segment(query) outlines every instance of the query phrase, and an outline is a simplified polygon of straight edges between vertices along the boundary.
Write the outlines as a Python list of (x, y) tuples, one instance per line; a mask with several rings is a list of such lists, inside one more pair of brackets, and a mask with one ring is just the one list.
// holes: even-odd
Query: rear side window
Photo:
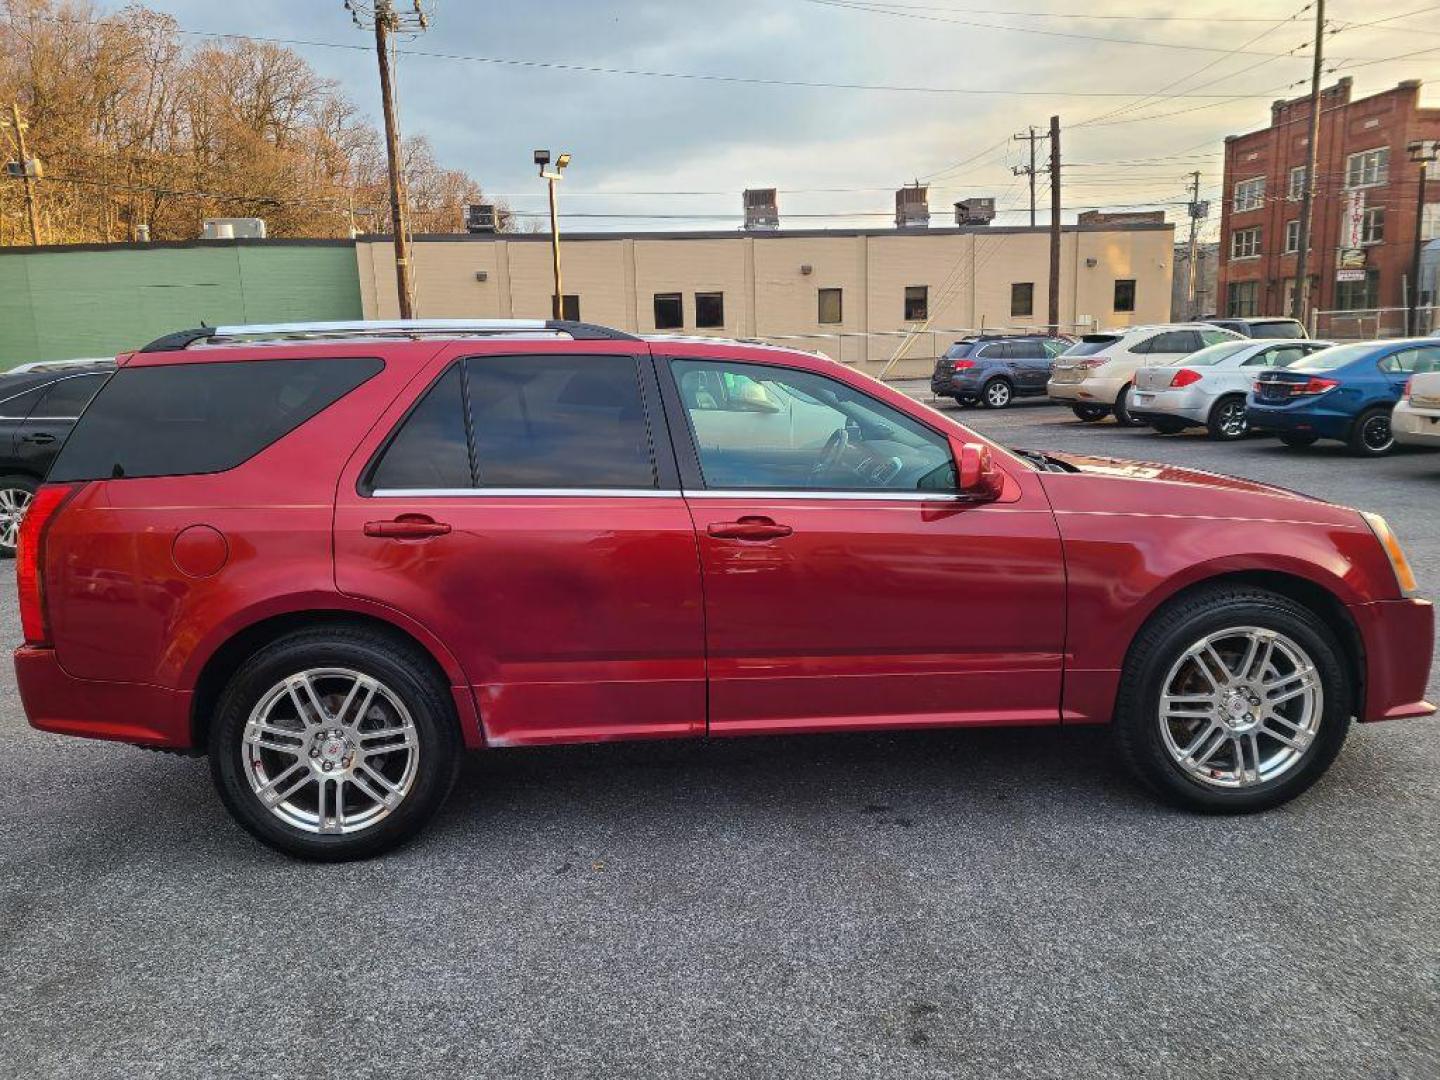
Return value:
[(22, 419), (28, 416), (45, 392), (46, 386), (41, 386), (18, 394), (0, 402), (0, 418), (17, 419)]
[(77, 418), (104, 383), (108, 375), (95, 374), (69, 377), (52, 384), (33, 412), (34, 416), (55, 419), (70, 419)]
[(1122, 339), (1117, 335), (1085, 335), (1082, 339), (1069, 347), (1063, 355), (1070, 356), (1086, 356), (1099, 354)]
[(404, 420), (370, 476), (372, 490), (484, 488), (569, 489), (656, 488), (657, 480), (635, 358), (628, 356), (582, 355), (472, 357), (451, 367)]
[(292, 431), (383, 369), (382, 361), (370, 358), (212, 362), (121, 369), (110, 377), (64, 445), (48, 478), (54, 482), (218, 473), (236, 467)]

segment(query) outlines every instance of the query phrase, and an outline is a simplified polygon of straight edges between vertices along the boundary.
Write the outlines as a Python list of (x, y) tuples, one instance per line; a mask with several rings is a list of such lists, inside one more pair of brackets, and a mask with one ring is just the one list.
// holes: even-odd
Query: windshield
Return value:
[(1361, 342), (1324, 349), (1314, 353), (1289, 366), (1291, 370), (1302, 371), (1320, 371), (1333, 370), (1365, 357), (1375, 350), (1375, 344), (1371, 342)]
[(1116, 335), (1085, 335), (1081, 340), (1067, 349), (1063, 355), (1068, 356), (1086, 356), (1098, 354), (1108, 347), (1119, 341), (1120, 337)]
[(1205, 347), (1191, 354), (1174, 359), (1168, 366), (1177, 366), (1182, 364), (1187, 367), (1200, 366), (1212, 366), (1242, 350), (1250, 347), (1252, 343), (1248, 341), (1226, 341)]

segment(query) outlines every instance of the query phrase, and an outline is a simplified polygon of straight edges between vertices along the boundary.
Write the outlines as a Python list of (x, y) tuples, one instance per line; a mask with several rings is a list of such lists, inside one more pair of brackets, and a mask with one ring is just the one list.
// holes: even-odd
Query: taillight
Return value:
[(1312, 395), (1324, 393), (1340, 384), (1337, 380), (1315, 377), (1310, 377), (1306, 383), (1294, 387), (1291, 394), (1298, 395)]
[(1171, 387), (1176, 388), (1188, 386), (1200, 381), (1202, 375), (1194, 370), (1182, 368), (1173, 375), (1170, 384)]
[(1402, 399), (1408, 402), (1411, 400), (1413, 389), (1413, 377), (1407, 378), (1407, 379), (1402, 392)]
[(49, 626), (43, 590), (44, 542), (46, 530), (60, 509), (78, 489), (78, 485), (60, 484), (45, 484), (38, 489), (26, 510), (18, 535), (16, 555), (17, 584), (22, 631), (27, 645), (44, 645), (49, 643)]
[(959, 359), (952, 362), (952, 370), (966, 370), (973, 369), (976, 365), (973, 360), (965, 359)]

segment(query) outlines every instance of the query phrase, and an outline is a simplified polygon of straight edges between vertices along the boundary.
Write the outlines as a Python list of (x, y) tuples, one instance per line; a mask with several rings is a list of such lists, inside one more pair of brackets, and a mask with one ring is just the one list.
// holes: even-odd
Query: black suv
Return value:
[(13, 557), (21, 520), (35, 490), (46, 473), (78, 416), (114, 369), (113, 360), (76, 363), (33, 364), (12, 372), (0, 373), (0, 557)]
[(1016, 396), (1046, 395), (1054, 358), (1072, 344), (1068, 338), (1041, 335), (970, 336), (954, 343), (936, 362), (931, 381), (931, 390), (935, 395), (953, 397), (958, 404), (980, 404), (993, 408), (1006, 408)]
[(1246, 337), (1258, 339), (1305, 339), (1309, 336), (1303, 324), (1294, 318), (1274, 317), (1228, 318), (1215, 316), (1202, 319), (1202, 321), (1236, 332)]

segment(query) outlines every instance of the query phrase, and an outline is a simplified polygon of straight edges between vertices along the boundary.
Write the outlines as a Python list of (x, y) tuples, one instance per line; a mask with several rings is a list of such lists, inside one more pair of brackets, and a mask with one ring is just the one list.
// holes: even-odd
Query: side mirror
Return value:
[(1003, 491), (1004, 476), (995, 464), (989, 447), (982, 443), (963, 442), (957, 439), (951, 439), (951, 447), (955, 463), (958, 491), (978, 501), (992, 501), (999, 498)]

